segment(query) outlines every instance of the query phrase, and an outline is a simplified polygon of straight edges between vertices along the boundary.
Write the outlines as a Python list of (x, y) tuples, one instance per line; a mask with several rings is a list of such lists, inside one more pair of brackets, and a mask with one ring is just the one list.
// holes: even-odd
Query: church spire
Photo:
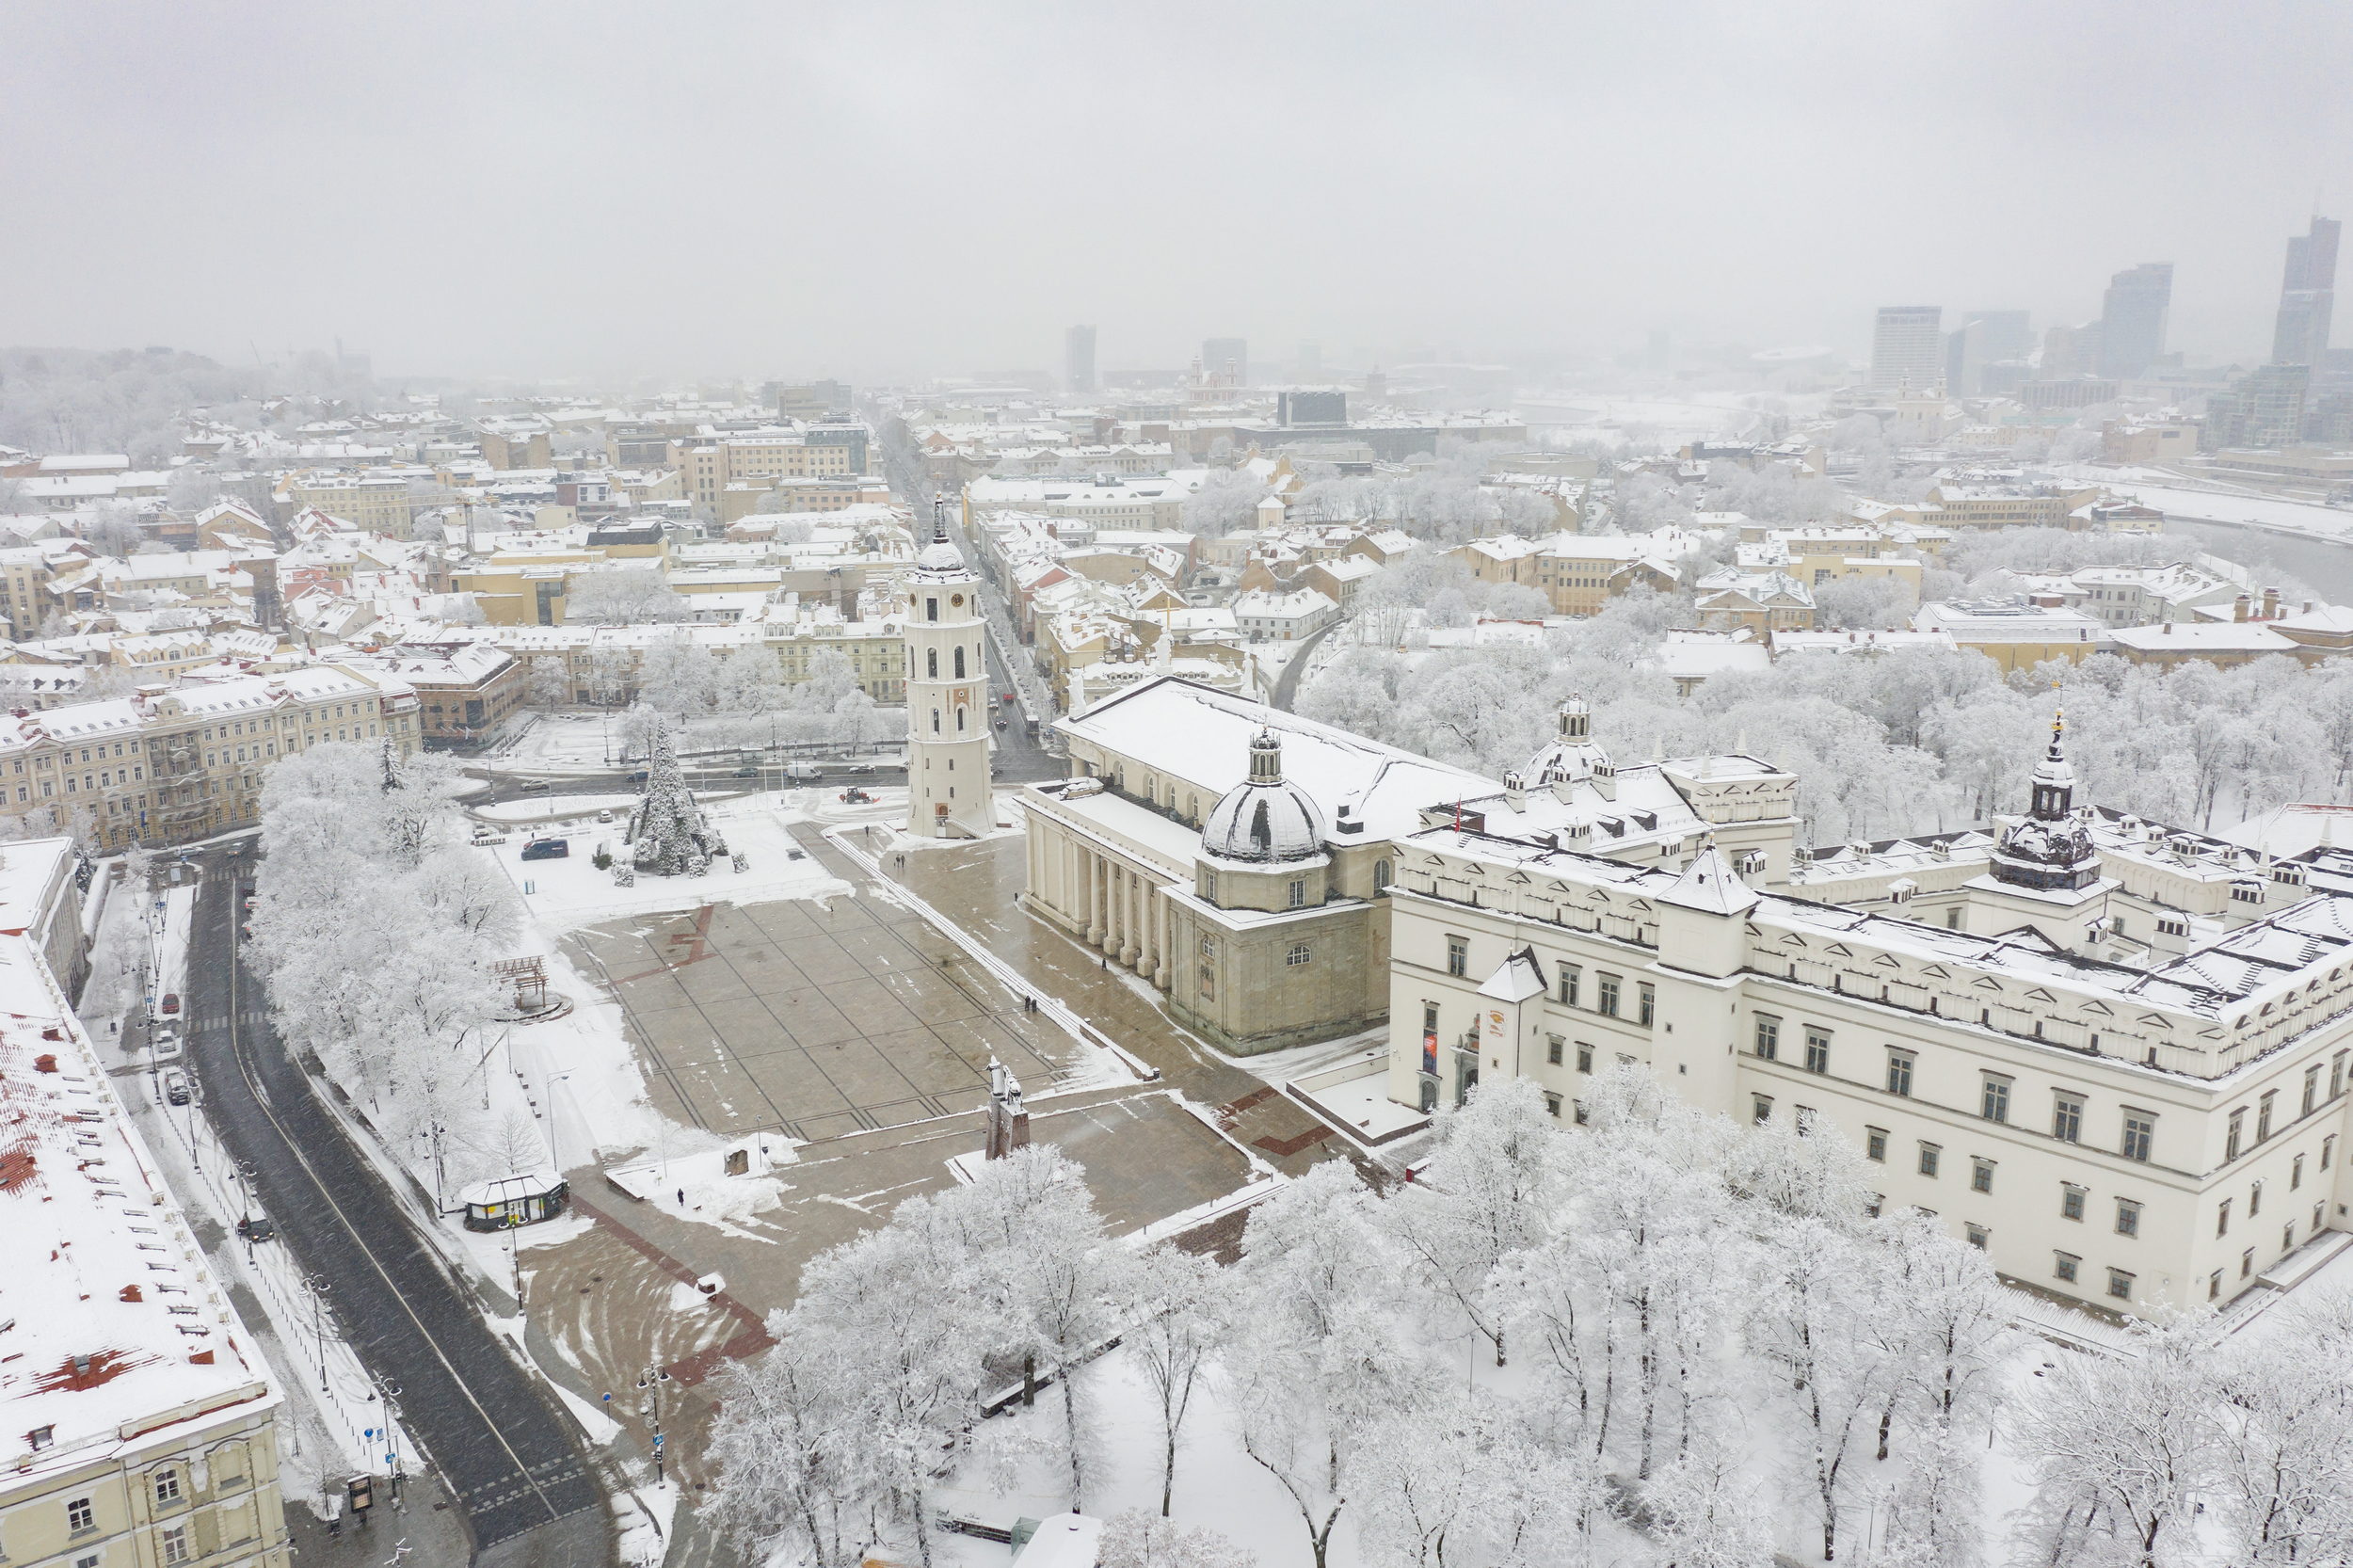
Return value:
[(2035, 820), (2049, 823), (2064, 821), (2071, 813), (2074, 774), (2063, 752), (2064, 715), (2062, 709), (2055, 713), (2050, 745), (2032, 776), (2032, 795), (2029, 815)]

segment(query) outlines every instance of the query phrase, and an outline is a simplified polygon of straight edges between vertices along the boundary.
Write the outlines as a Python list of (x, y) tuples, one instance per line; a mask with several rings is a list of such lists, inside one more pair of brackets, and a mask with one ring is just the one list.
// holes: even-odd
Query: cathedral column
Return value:
[(1104, 904), (1099, 884), (1101, 870), (1100, 858), (1090, 849), (1081, 847), (1086, 903), (1086, 940), (1089, 945), (1099, 947), (1103, 939), (1104, 919)]
[(1132, 968), (1138, 965), (1141, 950), (1140, 936), (1143, 878), (1132, 868), (1122, 867), (1123, 895), (1121, 900), (1122, 919), (1122, 940), (1119, 951), (1119, 962)]

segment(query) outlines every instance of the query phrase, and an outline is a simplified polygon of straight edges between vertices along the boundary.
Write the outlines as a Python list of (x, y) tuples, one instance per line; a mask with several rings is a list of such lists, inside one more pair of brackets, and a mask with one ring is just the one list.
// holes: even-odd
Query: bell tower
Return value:
[(906, 579), (906, 693), (909, 723), (907, 833), (920, 837), (973, 839), (995, 825), (990, 779), (990, 693), (978, 580), (949, 536), (945, 497), (935, 499), (935, 534)]

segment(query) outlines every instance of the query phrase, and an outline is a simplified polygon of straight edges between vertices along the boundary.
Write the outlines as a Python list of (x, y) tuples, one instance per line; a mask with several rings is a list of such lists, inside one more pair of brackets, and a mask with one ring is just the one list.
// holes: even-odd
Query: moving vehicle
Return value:
[(784, 777), (793, 780), (812, 780), (821, 776), (822, 769), (815, 763), (804, 760), (795, 760), (783, 764), (782, 770)]
[(841, 802), (851, 804), (865, 804), (872, 802), (873, 798), (863, 789), (854, 786), (841, 793), (840, 797)]
[(545, 793), (551, 787), (546, 779), (534, 779), (523, 782), (520, 787), (521, 792), (532, 793)]
[(163, 1016), (168, 1016), (178, 1015), (181, 1009), (181, 1002), (177, 993), (167, 992), (161, 999), (160, 1011)]
[(615, 812), (610, 808), (602, 808), (597, 812), (595, 820), (600, 824), (609, 824), (615, 820)]
[(1016, 700), (1016, 693), (1010, 689), (1000, 693), (1000, 701), (1004, 704), (1013, 704)]
[(167, 1070), (162, 1077), (165, 1096), (168, 1103), (174, 1106), (187, 1106), (191, 1100), (191, 1094), (187, 1080), (184, 1073), (177, 1068)]
[(760, 776), (760, 769), (756, 765), (743, 765), (734, 769), (731, 776), (740, 777), (756, 777)]
[(561, 838), (546, 838), (528, 841), (521, 850), (520, 858), (524, 861), (568, 857), (568, 840)]

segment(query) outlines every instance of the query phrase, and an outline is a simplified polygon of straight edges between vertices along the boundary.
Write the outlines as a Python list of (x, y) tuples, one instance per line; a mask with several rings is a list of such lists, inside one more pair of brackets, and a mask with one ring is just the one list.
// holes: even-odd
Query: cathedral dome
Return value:
[(2055, 718), (2051, 743), (2031, 777), (2031, 803), (2026, 815), (2005, 821), (1993, 855), (1993, 871), (1996, 879), (2016, 886), (2053, 891), (2076, 890), (2092, 885), (2101, 875), (2097, 852), (2082, 816), (2073, 807), (2074, 772), (2063, 753), (2063, 715)]
[(1282, 778), (1279, 740), (1270, 728), (1262, 728), (1251, 744), (1251, 776), (1222, 798), (1207, 818), (1202, 837), (1204, 854), (1216, 859), (1273, 865), (1312, 859), (1323, 855), (1323, 824), (1321, 812), (1306, 792)]

